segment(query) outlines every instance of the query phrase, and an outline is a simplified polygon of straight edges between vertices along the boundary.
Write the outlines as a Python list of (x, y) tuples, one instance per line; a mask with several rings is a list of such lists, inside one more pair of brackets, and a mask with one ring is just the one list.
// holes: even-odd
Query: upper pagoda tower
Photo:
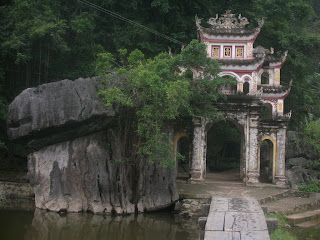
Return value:
[(240, 14), (237, 18), (230, 10), (225, 11), (227, 12), (218, 18), (218, 13), (215, 18), (209, 18), (208, 23), (212, 27), (206, 28), (201, 26), (201, 20), (196, 15), (196, 24), (200, 41), (207, 45), (207, 56), (215, 59), (220, 63), (222, 71), (219, 76), (233, 76), (237, 81), (237, 86), (228, 86), (221, 90), (228, 95), (253, 95), (261, 97), (261, 99), (270, 110), (271, 118), (283, 116), (283, 101), (290, 91), (290, 86), (282, 86), (280, 82), (280, 70), (286, 59), (287, 53), (277, 56), (274, 53), (273, 47), (269, 50), (259, 46), (254, 49), (254, 43), (265, 21), (260, 20), (257, 27), (253, 29), (247, 29), (245, 25), (249, 24), (248, 20)]

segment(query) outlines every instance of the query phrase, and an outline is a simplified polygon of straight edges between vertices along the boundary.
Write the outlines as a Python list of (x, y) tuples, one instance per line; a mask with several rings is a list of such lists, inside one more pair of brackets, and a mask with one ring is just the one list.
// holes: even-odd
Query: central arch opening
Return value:
[(239, 170), (243, 168), (243, 164), (240, 163), (243, 161), (242, 154), (242, 137), (243, 135), (236, 125), (230, 121), (220, 121), (213, 124), (207, 133), (207, 140), (206, 163), (206, 171), (208, 174), (213, 173), (222, 173), (223, 179), (229, 178), (235, 180), (239, 180), (242, 176)]

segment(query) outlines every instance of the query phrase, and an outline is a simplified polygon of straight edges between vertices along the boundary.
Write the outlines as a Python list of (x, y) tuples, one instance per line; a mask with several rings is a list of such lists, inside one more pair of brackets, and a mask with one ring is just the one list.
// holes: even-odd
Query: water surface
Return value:
[(76, 213), (60, 214), (52, 212), (48, 212), (37, 209), (34, 212), (30, 211), (14, 211), (0, 210), (0, 240), (26, 240), (30, 239), (39, 240), (76, 240), (93, 240), (97, 239), (124, 240), (188, 240), (201, 239), (203, 232), (199, 228), (196, 219), (183, 219), (175, 215), (168, 211), (164, 212), (123, 216), (97, 215), (86, 213)]

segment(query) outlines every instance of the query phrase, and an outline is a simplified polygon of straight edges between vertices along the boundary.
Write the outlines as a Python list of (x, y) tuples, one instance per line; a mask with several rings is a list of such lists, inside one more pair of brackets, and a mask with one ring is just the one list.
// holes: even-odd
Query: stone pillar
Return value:
[(245, 151), (244, 138), (244, 134), (241, 134), (241, 143), (240, 150), (241, 148), (240, 157), (240, 179), (243, 179), (244, 178), (245, 168), (245, 156), (244, 158)]
[(200, 181), (204, 181), (203, 175), (204, 171), (204, 165), (203, 161), (204, 157), (205, 133), (204, 131), (205, 129), (205, 119), (202, 117), (195, 117), (194, 120), (194, 125), (193, 144), (192, 157), (189, 182), (191, 183), (195, 183)]
[(258, 119), (254, 118), (251, 118), (249, 124), (249, 143), (247, 147), (248, 149), (249, 147), (249, 156), (248, 163), (247, 180), (246, 184), (249, 185), (259, 185), (259, 176), (258, 155), (258, 149), (259, 145), (258, 136)]
[(285, 168), (285, 152), (286, 132), (286, 127), (284, 126), (281, 128), (280, 128), (277, 134), (277, 143), (276, 141), (277, 147), (277, 158), (275, 176), (275, 184), (280, 186), (284, 186), (286, 185)]

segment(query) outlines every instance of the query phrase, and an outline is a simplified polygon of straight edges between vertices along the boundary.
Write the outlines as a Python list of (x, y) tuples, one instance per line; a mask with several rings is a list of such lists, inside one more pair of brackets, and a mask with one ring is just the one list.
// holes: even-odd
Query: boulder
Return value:
[(178, 198), (178, 194), (175, 182), (175, 174), (173, 169), (163, 169), (154, 163), (143, 162), (132, 168), (132, 163), (125, 163), (121, 162), (121, 142), (118, 136), (111, 129), (106, 132), (100, 132), (55, 144), (45, 147), (29, 155), (28, 160), (28, 174), (30, 182), (34, 189), (36, 207), (42, 209), (59, 212), (60, 211), (75, 212), (90, 211), (96, 213), (106, 213), (115, 212), (119, 214), (149, 211), (161, 209), (173, 204)]
[(317, 171), (309, 169), (305, 169), (301, 166), (293, 166), (293, 167), (287, 170), (286, 171), (286, 178), (287, 182), (291, 188), (296, 189), (298, 189), (298, 186), (302, 184), (309, 184), (311, 178), (316, 178), (316, 180), (319, 176)]
[(286, 169), (289, 169), (295, 166), (298, 166), (305, 167), (312, 163), (313, 162), (302, 157), (298, 157), (300, 158), (293, 158), (287, 159), (286, 164)]
[(36, 88), (30, 88), (26, 89), (13, 100), (9, 107), (7, 126), (8, 124), (8, 135), (9, 139), (28, 143), (29, 147), (36, 149), (63, 141), (72, 139), (79, 136), (83, 136), (104, 129), (110, 122), (115, 114), (112, 108), (106, 108), (102, 102), (98, 98), (98, 80), (95, 78), (81, 78), (74, 81), (69, 80), (65, 80), (41, 85)]
[(300, 133), (298, 133), (294, 131), (288, 131), (286, 137), (286, 159), (303, 157), (303, 158), (311, 160), (318, 159), (319, 155), (315, 147), (304, 140), (304, 135)]
[[(98, 80), (94, 78), (80, 79), (74, 81), (66, 80), (42, 85), (36, 88), (25, 89), (10, 105), (8, 119), (8, 134), (11, 139), (19, 143), (27, 143), (31, 150), (28, 159), (28, 176), (35, 195), (35, 204), (37, 208), (53, 211), (79, 212), (88, 211), (96, 213), (109, 213), (114, 212), (120, 214), (158, 210), (173, 204), (179, 198), (175, 180), (175, 168), (162, 169), (158, 163), (151, 163), (146, 159), (128, 161), (124, 156), (123, 149), (130, 148), (127, 140), (129, 136), (124, 136), (119, 131), (119, 127), (114, 119), (115, 111), (111, 108), (106, 108), (98, 97)], [(168, 127), (167, 133), (171, 146), (173, 139), (172, 130)]]

